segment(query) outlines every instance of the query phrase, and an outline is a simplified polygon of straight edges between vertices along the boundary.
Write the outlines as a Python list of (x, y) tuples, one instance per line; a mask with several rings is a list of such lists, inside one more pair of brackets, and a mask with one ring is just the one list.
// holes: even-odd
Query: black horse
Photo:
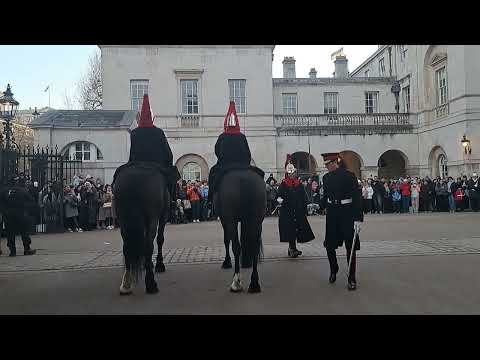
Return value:
[[(253, 267), (248, 292), (253, 293), (261, 291), (257, 269), (257, 264), (262, 254), (262, 225), (266, 210), (266, 192), (264, 180), (254, 170), (248, 169), (232, 170), (223, 176), (219, 184), (217, 192), (214, 197), (214, 202), (220, 218), (224, 232), (224, 240), (226, 251), (226, 257), (222, 267), (232, 267), (229, 252), (229, 244), (231, 240), (235, 261), (234, 279), (229, 289), (233, 292), (238, 292), (243, 290), (240, 274), (240, 255), (242, 255), (242, 264), (249, 267), (251, 263)], [(241, 235), (239, 241), (238, 232), (238, 222), (241, 222)]]
[(166, 270), (163, 262), (162, 249), (164, 241), (164, 231), (169, 212), (170, 196), (167, 186), (166, 177), (153, 166), (140, 165), (127, 167), (118, 172), (113, 188), (115, 208), (119, 221), (123, 243), (123, 251), (125, 266), (125, 270), (119, 293), (123, 295), (132, 294), (132, 282), (136, 282), (140, 274), (145, 270), (145, 278), (146, 292), (150, 294), (158, 292), (158, 288), (154, 278), (152, 258), (154, 247), (154, 238), (157, 233), (158, 252), (155, 272), (162, 272)]

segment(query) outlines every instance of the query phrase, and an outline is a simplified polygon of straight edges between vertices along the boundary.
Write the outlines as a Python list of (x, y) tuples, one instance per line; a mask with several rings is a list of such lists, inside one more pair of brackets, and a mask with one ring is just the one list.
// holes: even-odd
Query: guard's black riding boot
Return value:
[(335, 250), (329, 251), (327, 249), (327, 254), (330, 266), (330, 270), (329, 283), (333, 284), (336, 280), (336, 275), (339, 271), (339, 267), (337, 261), (336, 254)]

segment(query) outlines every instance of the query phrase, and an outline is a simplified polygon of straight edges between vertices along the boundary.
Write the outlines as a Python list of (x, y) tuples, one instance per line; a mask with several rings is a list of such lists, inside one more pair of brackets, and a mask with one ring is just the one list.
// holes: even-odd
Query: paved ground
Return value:
[[(328, 261), (322, 244), (325, 226), (323, 217), (309, 217), (317, 239), (299, 247), (304, 253), (303, 257), (292, 261), (286, 257), (286, 245), (278, 242), (277, 219), (265, 219), (263, 240), (266, 260), (259, 266), (262, 294), (232, 294), (227, 291), (233, 271), (219, 269), (224, 256), (223, 237), (219, 222), (167, 226), (164, 256), (168, 272), (156, 276), (161, 293), (151, 296), (145, 295), (142, 281), (132, 297), (118, 297), (118, 288), (122, 272), (121, 238), (118, 231), (97, 231), (80, 234), (38, 235), (33, 237), (33, 246), (39, 250), (36, 256), (10, 258), (5, 255), (5, 240), (1, 240), (4, 255), (0, 257), (0, 314), (255, 314), (408, 314), (468, 314), (480, 312), (480, 284), (477, 274), (480, 250), (479, 214), (466, 214), (382, 215), (367, 216), (361, 236), (362, 247), (359, 253), (358, 290), (353, 293), (346, 291), (345, 274), (340, 274), (335, 285), (328, 284)], [(345, 273), (346, 261), (344, 256), (341, 261)], [(245, 272), (247, 286), (249, 273)]]

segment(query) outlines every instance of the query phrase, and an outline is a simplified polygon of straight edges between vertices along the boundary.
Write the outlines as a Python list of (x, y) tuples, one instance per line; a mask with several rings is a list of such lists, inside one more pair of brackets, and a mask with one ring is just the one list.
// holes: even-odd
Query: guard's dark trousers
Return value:
[[(327, 250), (327, 254), (330, 266), (330, 269), (331, 273), (337, 273), (339, 269), (335, 250)], [(349, 276), (348, 275), (348, 280), (356, 282), (356, 276), (355, 278), (356, 270), (356, 251), (354, 250), (352, 257)], [(347, 265), (350, 258), (350, 256), (351, 246), (347, 246)]]
[(27, 224), (22, 223), (21, 219), (17, 219), (16, 217), (7, 216), (6, 215), (4, 219), (5, 223), (5, 227), (7, 238), (7, 245), (10, 251), (16, 252), (15, 238), (16, 234), (20, 233), (23, 242), (24, 250), (29, 250), (31, 243), (31, 239), (28, 233), (28, 226), (23, 226)]

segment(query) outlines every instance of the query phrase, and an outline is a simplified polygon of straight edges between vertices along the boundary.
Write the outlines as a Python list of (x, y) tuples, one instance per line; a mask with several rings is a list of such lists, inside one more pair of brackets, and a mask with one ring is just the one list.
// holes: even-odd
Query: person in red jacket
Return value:
[(400, 189), (402, 197), (402, 213), (407, 213), (409, 212), (409, 208), (411, 196), (411, 186), (407, 179), (404, 179), (402, 184), (400, 185)]

